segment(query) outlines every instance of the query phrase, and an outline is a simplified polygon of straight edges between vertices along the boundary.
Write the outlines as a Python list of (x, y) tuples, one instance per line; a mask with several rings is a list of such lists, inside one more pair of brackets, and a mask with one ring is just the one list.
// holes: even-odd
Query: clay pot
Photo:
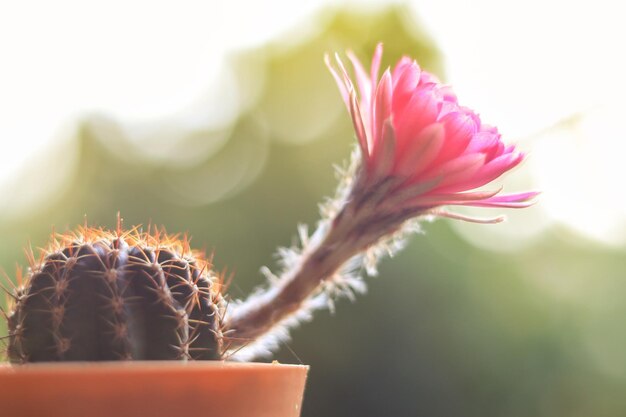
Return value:
[(60, 364), (0, 365), (0, 412), (1, 416), (22, 417), (204, 417), (299, 417), (308, 367), (299, 365), (217, 362), (117, 362), (113, 363), (64, 363)]

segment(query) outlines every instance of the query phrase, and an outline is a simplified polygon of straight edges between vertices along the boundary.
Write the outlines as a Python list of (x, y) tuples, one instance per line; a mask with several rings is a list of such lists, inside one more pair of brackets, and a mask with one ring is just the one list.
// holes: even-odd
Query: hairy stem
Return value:
[(297, 262), (283, 273), (278, 281), (262, 293), (252, 296), (234, 310), (226, 320), (225, 335), (231, 348), (244, 346), (271, 332), (276, 327), (306, 308), (304, 303), (319, 292), (320, 287), (325, 281), (333, 279), (347, 261), (376, 243), (385, 236), (397, 230), (406, 219), (406, 215), (396, 216), (380, 216), (371, 201), (360, 199), (349, 200), (327, 226), (327, 230), (323, 238), (313, 242), (305, 247)]
[(308, 247), (302, 255), (301, 261), (292, 269), (285, 271), (279, 282), (261, 295), (247, 301), (237, 309), (227, 321), (225, 332), (233, 347), (253, 341), (267, 333), (276, 325), (299, 310), (304, 302), (313, 294), (325, 280), (331, 278), (345, 262), (360, 251), (359, 242), (350, 238), (348, 229), (335, 222), (325, 237), (319, 244)]

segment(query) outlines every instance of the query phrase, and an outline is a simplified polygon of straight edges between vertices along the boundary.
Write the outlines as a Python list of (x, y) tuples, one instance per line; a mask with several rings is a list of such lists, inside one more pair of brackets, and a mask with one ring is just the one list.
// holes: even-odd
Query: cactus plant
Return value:
[(221, 328), (225, 303), (221, 293), (221, 281), (212, 273), (210, 262), (199, 253), (190, 251), (186, 241), (160, 231), (141, 233), (136, 228), (123, 233), (118, 215), (118, 227), (115, 233), (95, 228), (83, 227), (77, 232), (55, 237), (38, 262), (33, 261), (24, 282), (12, 294), (12, 306), (7, 315), (9, 330), (8, 357), (13, 362), (136, 360), (206, 360), (219, 359), (223, 351)]

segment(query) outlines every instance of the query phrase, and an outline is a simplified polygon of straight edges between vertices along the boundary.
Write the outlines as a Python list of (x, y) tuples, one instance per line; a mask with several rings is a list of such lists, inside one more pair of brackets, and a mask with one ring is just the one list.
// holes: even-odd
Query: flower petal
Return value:
[(371, 83), (371, 91), (375, 91), (378, 78), (378, 75), (382, 58), (383, 48), (382, 43), (378, 43), (376, 47), (373, 57), (372, 62), (370, 75)]
[(372, 86), (372, 82), (361, 63), (352, 51), (348, 51), (347, 55), (351, 62), (353, 66), (355, 72), (357, 84), (359, 91), (361, 106), (364, 110), (369, 111), (371, 103)]
[(438, 158), (438, 161), (445, 162), (460, 155), (465, 151), (477, 130), (480, 122), (473, 112), (459, 110), (461, 111), (449, 113), (439, 121), (444, 125), (446, 139), (445, 146)]
[(350, 96), (350, 112), (352, 119), (355, 131), (359, 144), (362, 154), (363, 160), (366, 161), (369, 159), (370, 151), (370, 145), (368, 140), (368, 136), (365, 128), (356, 96), (356, 93), (352, 92)]
[(379, 140), (375, 145), (373, 153), (370, 159), (371, 163), (370, 171), (371, 175), (370, 180), (373, 183), (377, 183), (381, 180), (384, 180), (391, 172), (395, 158), (396, 144), (395, 134), (390, 120), (387, 120), (383, 125), (383, 132)]
[(408, 143), (402, 153), (398, 155), (396, 165), (394, 168), (394, 173), (401, 177), (411, 178), (422, 172), (437, 156), (443, 147), (444, 139), (444, 129), (442, 124), (438, 123), (433, 123), (422, 130), (416, 138)]
[(445, 217), (457, 220), (460, 220), (473, 223), (484, 224), (495, 224), (503, 222), (506, 218), (503, 216), (498, 216), (490, 218), (481, 218), (450, 212), (443, 210), (436, 210), (431, 213), (435, 215), (441, 217)]
[(348, 90), (349, 92), (349, 88), (344, 79), (340, 76), (332, 65), (328, 54), (325, 54), (324, 61), (329, 70), (334, 78), (345, 104), (349, 108), (350, 104), (350, 100)]
[(438, 205), (461, 204), (466, 202), (486, 200), (492, 198), (501, 191), (501, 187), (500, 189), (491, 191), (483, 191), (459, 193), (441, 193), (438, 191), (434, 193), (430, 193), (427, 195), (420, 198), (420, 201), (425, 205)]
[(477, 207), (494, 208), (526, 208), (531, 206), (535, 204), (535, 201), (506, 202), (495, 202), (483, 201), (474, 202), (464, 203), (461, 205)]
[(354, 90), (354, 86), (350, 77), (345, 68), (345, 67), (338, 54), (335, 54), (335, 59), (340, 69), (343, 79), (348, 91), (349, 92)]
[(391, 104), (392, 84), (390, 71), (386, 70), (381, 79), (378, 85), (374, 105), (373, 104), (374, 110), (372, 117), (372, 135), (374, 146), (375, 148), (379, 137), (381, 137), (383, 133), (383, 126), (386, 121), (390, 119), (391, 115)]
[(477, 153), (473, 154), (463, 155), (459, 157), (430, 169), (424, 176), (425, 179), (436, 177), (441, 179), (440, 185), (437, 189), (442, 188), (448, 185), (457, 183), (468, 177), (470, 178), (483, 167), (485, 159), (484, 154)]
[(410, 60), (408, 57), (403, 57), (396, 66), (393, 71), (392, 77), (393, 83), (393, 91), (392, 108), (397, 109), (406, 106), (419, 82), (421, 70), (415, 61)]
[(488, 183), (494, 180), (517, 165), (523, 160), (524, 156), (522, 153), (507, 153), (492, 160), (487, 163), (477, 172), (473, 176), (471, 180), (462, 185), (467, 189), (471, 189), (479, 187)]
[(416, 90), (404, 107), (398, 108), (393, 107), (394, 120), (394, 124), (399, 145), (399, 152), (405, 152), (404, 148), (409, 141), (415, 138), (417, 134), (431, 124), (436, 123), (437, 119), (439, 104), (436, 97), (432, 93), (432, 87)]
[(523, 202), (531, 200), (542, 193), (538, 191), (528, 191), (530, 192), (525, 192), (509, 194), (494, 196), (489, 198), (488, 202)]

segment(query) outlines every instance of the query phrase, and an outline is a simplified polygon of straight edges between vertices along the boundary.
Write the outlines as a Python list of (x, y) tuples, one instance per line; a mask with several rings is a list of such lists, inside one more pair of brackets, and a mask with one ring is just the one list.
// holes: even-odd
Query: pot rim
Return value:
[(143, 372), (150, 373), (158, 373), (179, 372), (183, 370), (187, 372), (204, 372), (228, 370), (232, 372), (261, 371), (274, 371), (302, 369), (308, 371), (310, 366), (301, 364), (284, 364), (274, 361), (270, 363), (254, 362), (201, 361), (114, 361), (86, 362), (75, 361), (77, 362), (45, 362), (20, 364), (0, 363), (0, 373), (70, 373), (77, 374), (86, 372), (93, 373), (105, 373), (109, 375), (113, 373)]

